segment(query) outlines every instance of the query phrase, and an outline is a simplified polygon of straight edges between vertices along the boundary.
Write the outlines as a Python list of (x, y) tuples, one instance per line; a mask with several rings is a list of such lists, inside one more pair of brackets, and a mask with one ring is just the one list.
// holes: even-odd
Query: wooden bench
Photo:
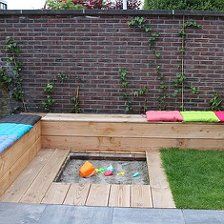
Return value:
[(146, 151), (163, 147), (170, 147), (191, 148), (204, 150), (212, 149), (216, 149), (220, 150), (224, 149), (224, 125), (219, 123), (151, 123), (147, 122), (145, 117), (141, 115), (99, 114), (48, 114), (44, 115), (41, 121), (42, 133), (42, 148), (51, 148), (68, 149), (72, 151), (127, 151)]
[(10, 147), (0, 154), (0, 197), (6, 190), (14, 181), (36, 155), (41, 148), (41, 121), (37, 122), (30, 131), (17, 141)]

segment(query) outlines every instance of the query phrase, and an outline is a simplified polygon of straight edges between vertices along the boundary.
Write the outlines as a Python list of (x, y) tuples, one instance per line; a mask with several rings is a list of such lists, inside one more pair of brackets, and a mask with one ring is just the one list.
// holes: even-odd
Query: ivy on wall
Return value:
[(158, 100), (159, 104), (159, 109), (161, 110), (165, 110), (167, 106), (166, 104), (167, 92), (168, 86), (165, 80), (165, 77), (161, 70), (161, 66), (158, 62), (158, 61), (161, 57), (161, 52), (159, 52), (156, 48), (156, 44), (159, 39), (161, 33), (153, 31), (152, 26), (152, 25), (145, 20), (144, 17), (135, 17), (127, 23), (131, 27), (139, 29), (144, 32), (148, 34), (148, 42), (150, 49), (152, 52), (155, 58), (155, 63), (157, 76), (160, 83), (159, 86), (159, 96)]
[(144, 103), (140, 108), (138, 111), (138, 112), (143, 113), (146, 111), (147, 101), (146, 95), (148, 91), (148, 87), (144, 86), (134, 91), (130, 90), (127, 74), (128, 74), (128, 70), (125, 68), (120, 68), (119, 71), (120, 79), (120, 83), (122, 90), (122, 98), (125, 102), (125, 112), (128, 113), (135, 111), (135, 108), (133, 108), (132, 101), (137, 98), (141, 97), (145, 97), (144, 99)]
[[(45, 95), (45, 99), (42, 102), (42, 108), (47, 112), (51, 112), (56, 102), (55, 98), (54, 100), (52, 94), (54, 93), (55, 89), (56, 86), (59, 81), (60, 85), (61, 86), (67, 79), (68, 81), (68, 76), (63, 73), (59, 73), (56, 78), (56, 79), (49, 82), (44, 86), (43, 91)], [(79, 90), (80, 88), (79, 85), (74, 96), (71, 98), (72, 108), (71, 112), (74, 113), (79, 113), (81, 112), (79, 96)]]
[(1, 66), (0, 71), (0, 88), (4, 91), (9, 93), (11, 98), (20, 103), (22, 103), (22, 109), (21, 107), (15, 108), (15, 110), (26, 111), (27, 111), (24, 97), (23, 84), (23, 80), (21, 76), (22, 67), (22, 63), (19, 59), (19, 57), (21, 53), (21, 49), (18, 43), (12, 38), (7, 38), (4, 48), (4, 51), (6, 55), (5, 59), (4, 57), (5, 66)]
[(179, 71), (176, 75), (176, 77), (173, 83), (175, 90), (173, 95), (176, 97), (180, 96), (181, 100), (180, 107), (181, 111), (185, 109), (184, 95), (186, 90), (190, 90), (193, 94), (198, 94), (199, 92), (198, 88), (194, 86), (188, 84), (187, 75), (186, 77), (185, 68), (185, 60), (186, 50), (187, 33), (188, 29), (200, 29), (203, 27), (199, 24), (195, 22), (197, 21), (191, 20), (185, 21), (185, 19), (183, 16), (183, 20), (180, 31), (178, 35), (181, 39), (181, 45), (179, 49), (180, 54), (181, 58), (181, 62), (179, 66)]

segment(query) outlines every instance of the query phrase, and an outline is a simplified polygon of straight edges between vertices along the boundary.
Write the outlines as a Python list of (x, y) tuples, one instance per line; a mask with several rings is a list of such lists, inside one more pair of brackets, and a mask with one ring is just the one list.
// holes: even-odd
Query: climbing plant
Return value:
[[(50, 81), (43, 87), (43, 91), (46, 96), (44, 100), (42, 102), (42, 107), (45, 111), (50, 112), (55, 104), (57, 100), (53, 99), (52, 94), (54, 93), (56, 85), (60, 83), (60, 87), (68, 78), (68, 76), (62, 72), (58, 74), (55, 79)], [(75, 96), (71, 98), (72, 108), (72, 113), (79, 113), (81, 112), (79, 96), (79, 91), (80, 87), (78, 85)]]
[(22, 64), (19, 58), (21, 51), (21, 49), (19, 45), (15, 40), (11, 38), (7, 38), (6, 43), (4, 47), (4, 50), (6, 54), (6, 56), (4, 59), (5, 63), (5, 67), (2, 66), (0, 69), (0, 87), (5, 91), (11, 92), (11, 95), (14, 100), (23, 103), (23, 108), (24, 109), (21, 109), (26, 111), (26, 106), (24, 96), (23, 86), (22, 84), (23, 80), (21, 76), (22, 66)]
[(71, 98), (72, 107), (72, 111), (70, 112), (75, 113), (80, 113), (81, 111), (80, 105), (79, 92), (80, 87), (78, 86), (74, 97)]
[(134, 91), (130, 90), (129, 84), (127, 76), (128, 70), (125, 68), (120, 68), (119, 71), (120, 79), (120, 83), (122, 91), (122, 97), (125, 102), (125, 112), (128, 113), (132, 112), (136, 109), (132, 107), (132, 102), (135, 98), (144, 97), (144, 103), (139, 110), (139, 112), (145, 112), (147, 108), (147, 98), (145, 97), (148, 91), (148, 90), (147, 86), (140, 87), (140, 88)]
[(189, 89), (193, 94), (198, 94), (199, 92), (198, 88), (191, 85), (187, 82), (187, 77), (185, 73), (185, 64), (186, 46), (187, 34), (187, 30), (191, 28), (192, 29), (201, 29), (202, 27), (201, 25), (192, 20), (186, 21), (185, 20), (184, 16), (183, 19), (183, 23), (182, 23), (180, 31), (178, 35), (181, 39), (181, 45), (179, 49), (180, 54), (181, 58), (181, 62), (179, 66), (179, 70), (173, 83), (175, 88), (174, 95), (176, 97), (180, 95), (181, 99), (181, 107), (180, 105), (181, 110), (184, 110), (184, 96), (185, 90)]
[(161, 33), (153, 31), (152, 28), (151, 24), (147, 22), (144, 18), (145, 17), (135, 17), (127, 23), (131, 27), (137, 28), (144, 32), (148, 34), (149, 38), (148, 40), (149, 46), (152, 52), (155, 57), (156, 61), (155, 66), (156, 64), (156, 71), (158, 79), (160, 83), (159, 88), (160, 92), (158, 100), (159, 104), (159, 108), (162, 110), (164, 110), (166, 109), (166, 105), (167, 91), (168, 87), (165, 80), (165, 77), (161, 70), (161, 66), (158, 62), (158, 61), (161, 57), (161, 52), (157, 51), (156, 48), (156, 44), (159, 39)]
[(213, 96), (214, 97), (210, 100), (209, 105), (210, 103), (210, 109), (213, 110), (223, 110), (224, 108), (222, 104), (223, 104), (223, 101), (221, 97), (218, 93), (214, 93)]

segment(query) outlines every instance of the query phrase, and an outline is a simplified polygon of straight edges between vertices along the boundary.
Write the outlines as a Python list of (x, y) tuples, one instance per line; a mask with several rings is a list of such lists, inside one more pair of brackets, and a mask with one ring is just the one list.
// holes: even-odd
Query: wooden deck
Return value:
[(149, 168), (150, 185), (132, 185), (88, 184), (79, 184), (57, 183), (53, 182), (61, 166), (67, 157), (69, 152), (68, 150), (49, 150), (41, 150), (38, 154), (16, 180), (8, 189), (2, 197), (0, 201), (5, 202), (30, 203), (45, 204), (59, 204), (72, 205), (95, 206), (124, 207), (159, 208), (174, 208), (175, 206), (165, 175), (161, 166), (160, 156), (158, 151), (148, 152), (147, 157)]

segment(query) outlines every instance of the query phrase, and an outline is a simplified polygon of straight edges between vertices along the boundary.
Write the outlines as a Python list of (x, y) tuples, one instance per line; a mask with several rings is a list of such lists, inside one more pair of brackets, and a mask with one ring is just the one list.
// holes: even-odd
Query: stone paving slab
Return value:
[(191, 210), (169, 209), (149, 209), (121, 208), (99, 207), (88, 207), (60, 205), (51, 205), (29, 204), (7, 203), (0, 203), (0, 224), (224, 224), (224, 211), (202, 210)]

